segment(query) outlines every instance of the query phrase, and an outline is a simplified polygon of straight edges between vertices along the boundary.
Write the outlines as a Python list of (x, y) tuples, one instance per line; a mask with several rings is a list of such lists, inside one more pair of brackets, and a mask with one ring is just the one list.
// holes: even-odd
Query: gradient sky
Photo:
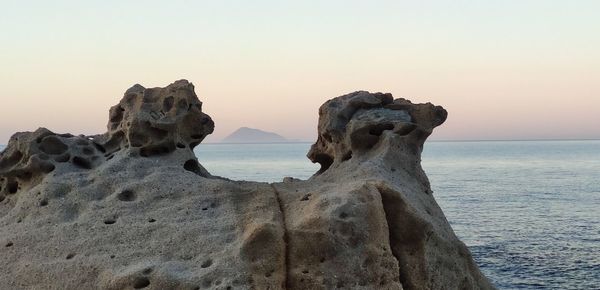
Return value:
[(41, 125), (59, 133), (90, 134), (105, 132), (109, 107), (118, 102), (126, 89), (136, 83), (149, 87), (164, 86), (183, 77), (194, 83), (204, 109), (216, 121), (216, 132), (206, 141), (217, 141), (242, 125), (276, 132), (290, 138), (315, 140), (318, 107), (328, 99), (357, 90), (383, 91), (418, 102), (431, 102), (444, 106), (449, 112), (449, 120), (435, 132), (433, 139), (443, 140), (480, 139), (515, 139), (600, 138), (600, 1), (456, 1), (167, 1), (55, 1), (0, 1), (0, 144), (5, 144), (12, 132), (34, 130)]

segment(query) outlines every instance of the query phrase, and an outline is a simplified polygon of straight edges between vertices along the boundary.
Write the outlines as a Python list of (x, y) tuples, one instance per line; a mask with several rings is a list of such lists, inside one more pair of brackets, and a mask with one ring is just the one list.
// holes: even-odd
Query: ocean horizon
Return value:
[[(600, 138), (584, 138), (564, 139), (560, 138), (554, 139), (549, 139), (452, 139), (448, 140), (444, 139), (437, 140), (435, 139), (431, 140), (427, 140), (427, 143), (448, 142), (448, 143), (453, 142), (554, 142), (561, 141), (559, 142), (580, 141), (600, 141)], [(313, 143), (316, 141), (302, 140), (292, 140), (294, 141), (278, 142), (236, 142), (208, 142), (204, 141), (199, 145), (229, 145), (260, 144), (300, 144)], [(6, 148), (7, 144), (0, 144), (0, 153)]]
[[(448, 140), (444, 139), (436, 140), (427, 140), (427, 143), (436, 142), (524, 142), (545, 142), (552, 141), (550, 142), (559, 141), (600, 141), (600, 138), (585, 138), (563, 139), (559, 138), (555, 139), (549, 139), (458, 139), (454, 140), (452, 139)], [(275, 142), (201, 142), (205, 145), (208, 144), (212, 145), (223, 144), (277, 144), (300, 143), (313, 143), (316, 141), (302, 140), (295, 141)]]

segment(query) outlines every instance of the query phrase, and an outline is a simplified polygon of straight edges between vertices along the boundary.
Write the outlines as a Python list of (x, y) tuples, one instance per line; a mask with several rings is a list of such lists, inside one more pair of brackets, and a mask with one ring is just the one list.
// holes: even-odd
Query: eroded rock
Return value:
[(0, 157), (0, 243), (4, 244), (0, 258), (0, 284), (10, 289), (368, 289), (493, 289), (492, 285), (479, 271), (465, 245), (458, 240), (433, 197), (427, 178), (420, 165), (420, 156), (426, 137), (447, 118), (445, 109), (429, 104), (413, 104), (403, 99), (394, 100), (390, 94), (357, 92), (330, 100), (320, 108), (319, 137), (307, 156), (323, 166), (309, 181), (290, 178), (272, 184), (229, 180), (211, 176), (197, 161), (192, 149), (215, 128), (212, 120), (204, 113), (190, 83), (182, 79), (164, 88), (147, 89), (137, 85), (128, 90), (119, 104), (111, 108), (107, 133), (94, 136), (59, 135), (45, 129), (15, 134)]
[[(319, 137), (307, 156), (312, 160), (321, 164), (321, 170), (308, 180), (274, 184), (285, 207), (286, 228), (289, 238), (288, 278), (297, 290), (303, 285), (308, 289), (356, 288), (367, 289), (488, 289), (493, 288), (474, 263), (466, 246), (458, 240), (433, 197), (428, 180), (420, 165), (423, 144), (434, 128), (445, 121), (448, 113), (441, 107), (430, 104), (414, 104), (404, 99), (393, 100), (390, 94), (372, 93), (360, 91), (329, 100), (319, 110)], [(310, 269), (312, 275), (306, 275), (302, 269)]]
[(138, 148), (141, 156), (145, 157), (170, 153), (178, 149), (188, 148), (192, 149), (200, 143), (205, 137), (213, 132), (214, 124), (211, 118), (202, 112), (202, 103), (198, 99), (194, 91), (194, 85), (185, 80), (180, 80), (164, 88), (153, 88), (147, 89), (138, 84), (127, 90), (123, 98), (118, 105), (111, 107), (109, 117), (108, 132), (94, 139), (101, 144), (111, 153), (123, 148)]
[(44, 128), (40, 128), (34, 132), (27, 132), (17, 133), (12, 136), (7, 147), (2, 153), (0, 160), (0, 195), (4, 197), (8, 194), (13, 194), (22, 189), (26, 189), (40, 182), (44, 176), (52, 172), (59, 166), (68, 170), (92, 169), (103, 161), (103, 148), (85, 136), (74, 136), (70, 134), (56, 134)]
[(428, 136), (432, 133), (433, 128), (442, 124), (447, 117), (447, 113), (442, 107), (429, 104), (412, 104), (409, 100), (399, 99), (394, 100), (391, 94), (377, 93), (373, 94), (363, 91), (359, 91), (332, 99), (321, 106), (319, 110), (318, 139), (307, 155), (310, 160), (321, 165), (321, 169), (318, 174), (353, 157), (364, 155), (376, 150), (372, 150), (375, 145), (386, 143), (379, 140), (386, 139), (387, 134), (393, 134), (399, 136), (408, 136), (403, 139), (410, 142), (406, 144), (414, 155), (419, 157), (423, 144)]

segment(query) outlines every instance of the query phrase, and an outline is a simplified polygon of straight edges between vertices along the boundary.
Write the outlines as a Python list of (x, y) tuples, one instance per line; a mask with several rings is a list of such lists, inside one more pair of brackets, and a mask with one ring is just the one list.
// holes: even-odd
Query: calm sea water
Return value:
[[(457, 234), (469, 247), (484, 274), (500, 289), (600, 289), (600, 141), (510, 141), (506, 142), (427, 142), (423, 155), (423, 166), (429, 177), (437, 200)], [(211, 173), (229, 178), (262, 181), (280, 181), (285, 176), (308, 178), (319, 168), (305, 157), (311, 144), (202, 144), (196, 150), (199, 160)]]
[[(437, 200), (457, 234), (469, 247), (484, 274), (500, 289), (600, 289), (600, 141), (501, 141), (495, 142), (427, 142), (423, 155), (423, 166), (429, 177)], [(213, 174), (235, 179), (262, 181), (280, 181), (285, 175), (306, 179), (319, 168), (304, 157), (311, 145), (306, 143), (289, 144), (202, 144), (195, 149), (201, 163)]]

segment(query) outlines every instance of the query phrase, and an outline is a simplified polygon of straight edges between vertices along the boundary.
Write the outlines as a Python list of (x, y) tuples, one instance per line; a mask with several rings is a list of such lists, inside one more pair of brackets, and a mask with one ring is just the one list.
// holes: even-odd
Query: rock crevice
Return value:
[(493, 289), (492, 284), (482, 275), (466, 247), (456, 236), (434, 198), (427, 178), (419, 163), (426, 138), (448, 117), (444, 108), (430, 104), (414, 104), (405, 99), (396, 99), (390, 94), (360, 91), (328, 100), (319, 110), (318, 138), (306, 156), (322, 167), (308, 181), (289, 178), (272, 184), (244, 181), (234, 181), (211, 175), (198, 161), (192, 150), (215, 128), (212, 119), (204, 112), (191, 83), (182, 79), (162, 88), (146, 88), (138, 84), (126, 91), (121, 101), (110, 109), (106, 133), (92, 136), (58, 134), (43, 128), (14, 134), (0, 157), (0, 243), (4, 244), (0, 258), (0, 284), (9, 289), (398, 289)]
[(271, 184), (272, 189), (275, 194), (276, 199), (281, 216), (281, 224), (283, 228), (284, 256), (283, 254), (284, 260), (284, 267), (285, 276), (283, 284), (286, 289), (291, 288), (288, 283), (289, 279), (289, 267), (290, 269), (289, 261), (290, 263), (289, 254), (289, 239), (287, 230), (286, 217), (285, 206), (280, 196), (280, 194), (276, 187)]

